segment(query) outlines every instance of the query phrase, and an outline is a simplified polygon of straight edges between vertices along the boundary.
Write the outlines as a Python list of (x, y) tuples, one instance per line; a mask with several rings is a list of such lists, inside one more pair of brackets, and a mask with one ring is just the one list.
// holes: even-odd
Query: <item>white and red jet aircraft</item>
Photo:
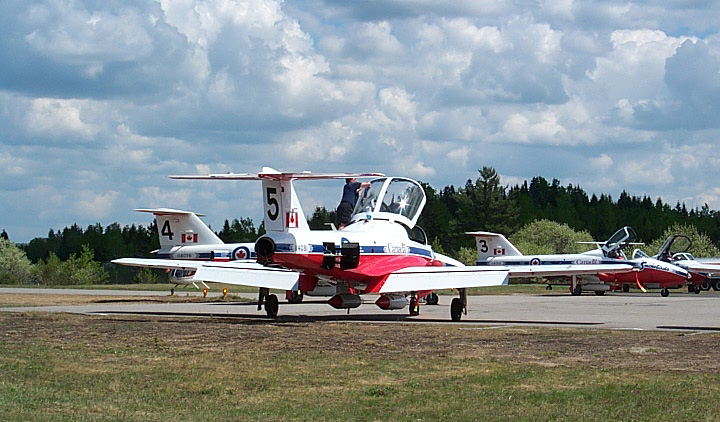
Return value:
[(475, 236), (478, 250), (478, 264), (492, 266), (497, 265), (509, 268), (509, 277), (571, 277), (570, 292), (574, 295), (580, 295), (583, 290), (594, 291), (598, 296), (616, 286), (624, 286), (636, 285), (645, 292), (646, 288), (660, 288), (662, 297), (669, 295), (668, 288), (678, 288), (685, 285), (690, 277), (688, 271), (675, 265), (652, 258), (645, 255), (629, 261), (622, 252), (623, 247), (632, 243), (636, 236), (633, 230), (627, 226), (620, 229), (604, 243), (598, 243), (598, 248), (584, 253), (574, 254), (524, 255), (501, 234), (485, 232), (475, 232), (467, 233)]
[[(197, 280), (260, 287), (259, 308), (263, 305), (268, 316), (275, 317), (278, 312), (278, 300), (268, 289), (311, 291), (321, 282), (333, 286), (336, 294), (327, 302), (337, 309), (349, 309), (361, 306), (361, 294), (380, 294), (375, 304), (382, 309), (402, 309), (410, 303), (410, 315), (419, 314), (419, 299), (438, 289), (458, 289), (459, 297), (453, 299), (450, 310), (452, 320), (458, 321), (466, 310), (466, 288), (507, 284), (507, 268), (481, 266), (465, 267), (458, 261), (434, 252), (428, 243), (423, 231), (415, 226), (426, 200), (422, 187), (414, 180), (398, 177), (388, 177), (375, 173), (334, 173), (330, 174), (296, 173), (281, 173), (266, 167), (259, 174), (220, 174), (201, 176), (170, 176), (175, 179), (234, 180), (262, 180), (265, 234), (254, 244), (258, 263), (124, 258), (112, 262), (123, 265), (181, 269), (197, 271), (193, 277)], [(295, 180), (341, 179), (351, 177), (377, 177), (361, 194), (355, 208), (351, 224), (338, 231), (310, 231), (293, 186)]]
[[(691, 278), (688, 282), (689, 291), (693, 291), (698, 294), (702, 290), (710, 290), (710, 287), (719, 292), (720, 288), (720, 261), (716, 258), (695, 258), (689, 251), (692, 245), (691, 239), (687, 236), (679, 234), (675, 234), (668, 237), (660, 249), (659, 253), (652, 257), (672, 264), (686, 270), (691, 274)], [(634, 251), (633, 258), (647, 256), (643, 251), (638, 249)]]
[[(255, 259), (254, 243), (224, 243), (199, 217), (203, 215), (192, 212), (166, 208), (156, 208), (154, 209), (138, 209), (134, 211), (151, 213), (155, 216), (159, 237), (160, 249), (151, 252), (161, 259), (199, 260), (212, 261), (228, 261), (241, 260), (252, 263)], [(205, 288), (209, 288), (204, 282), (193, 278), (194, 270), (170, 269), (169, 275), (171, 283), (175, 283), (175, 288), (179, 285), (192, 285), (198, 289), (197, 282), (201, 283)]]

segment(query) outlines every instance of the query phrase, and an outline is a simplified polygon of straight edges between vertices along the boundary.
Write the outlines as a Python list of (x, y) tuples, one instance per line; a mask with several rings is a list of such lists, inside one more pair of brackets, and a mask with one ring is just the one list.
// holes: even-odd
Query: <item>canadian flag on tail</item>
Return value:
[(196, 233), (183, 233), (181, 238), (181, 242), (184, 243), (197, 243), (198, 241), (198, 234)]
[(286, 213), (286, 227), (291, 228), (298, 228), (298, 213), (294, 211)]
[(495, 256), (500, 255), (505, 255), (505, 248), (498, 247), (496, 248), (495, 248), (493, 252)]

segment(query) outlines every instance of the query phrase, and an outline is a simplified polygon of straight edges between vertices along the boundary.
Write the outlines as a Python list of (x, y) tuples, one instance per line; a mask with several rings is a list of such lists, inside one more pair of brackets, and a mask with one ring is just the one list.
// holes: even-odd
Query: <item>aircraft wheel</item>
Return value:
[(173, 288), (171, 288), (170, 295), (173, 296), (175, 292), (175, 289)]
[(720, 279), (717, 279), (713, 281), (712, 286), (715, 291), (720, 291)]
[(595, 295), (599, 296), (603, 296), (605, 293), (605, 291), (595, 291)]
[(288, 300), (289, 303), (294, 304), (301, 303), (303, 300), (303, 293), (299, 291), (292, 291), (291, 296)]
[(272, 294), (265, 297), (265, 310), (268, 317), (273, 318), (277, 316), (279, 308), (278, 300), (276, 295)]
[(688, 287), (688, 293), (694, 293), (695, 291), (695, 287), (697, 286), (690, 284), (686, 287)]
[(417, 298), (414, 297), (410, 299), (409, 308), (409, 315), (411, 316), (415, 316), (419, 315), (420, 311), (419, 310), (419, 302)]
[(695, 294), (699, 294), (701, 290), (703, 290), (701, 286), (696, 286), (698, 285), (694, 286), (694, 292)]
[(546, 287), (546, 290), (551, 291), (552, 289), (552, 285), (548, 284)]
[(669, 295), (669, 290), (667, 288), (663, 288), (660, 293), (661, 293), (662, 298), (663, 297), (668, 297)]
[(582, 288), (580, 284), (577, 284), (573, 290), (571, 291), (571, 295), (576, 296), (577, 296), (581, 295), (582, 291)]
[(700, 288), (704, 291), (709, 291), (711, 288), (712, 287), (710, 282), (706, 280), (700, 284)]
[(627, 284), (623, 284), (622, 287), (622, 291), (626, 293), (630, 291), (630, 286)]
[(454, 298), (451, 303), (450, 312), (452, 321), (460, 321), (462, 316), (463, 311), (463, 307), (462, 300), (459, 298)]
[(437, 305), (439, 301), (439, 298), (437, 294), (433, 292), (433, 293), (428, 294), (425, 299), (427, 305)]

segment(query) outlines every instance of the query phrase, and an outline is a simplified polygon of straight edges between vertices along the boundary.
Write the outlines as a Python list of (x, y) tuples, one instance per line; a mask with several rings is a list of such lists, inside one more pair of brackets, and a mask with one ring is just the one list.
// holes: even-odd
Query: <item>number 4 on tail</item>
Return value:
[(168, 240), (173, 240), (174, 233), (172, 231), (170, 225), (170, 221), (166, 220), (161, 230), (161, 234), (162, 236), (166, 236), (170, 239)]

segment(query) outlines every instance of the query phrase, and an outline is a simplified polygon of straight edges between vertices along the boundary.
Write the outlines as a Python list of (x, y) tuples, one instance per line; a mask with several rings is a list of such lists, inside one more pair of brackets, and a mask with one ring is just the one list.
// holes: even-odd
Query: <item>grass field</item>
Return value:
[(720, 412), (720, 402), (714, 400), (720, 388), (720, 360), (715, 359), (720, 335), (713, 334), (534, 328), (498, 328), (463, 325), (367, 324), (335, 322), (285, 323), (226, 318), (210, 319), (94, 316), (38, 313), (20, 314), (0, 313), (0, 421), (279, 421), (296, 420), (319, 421), (435, 421), (716, 421)]

